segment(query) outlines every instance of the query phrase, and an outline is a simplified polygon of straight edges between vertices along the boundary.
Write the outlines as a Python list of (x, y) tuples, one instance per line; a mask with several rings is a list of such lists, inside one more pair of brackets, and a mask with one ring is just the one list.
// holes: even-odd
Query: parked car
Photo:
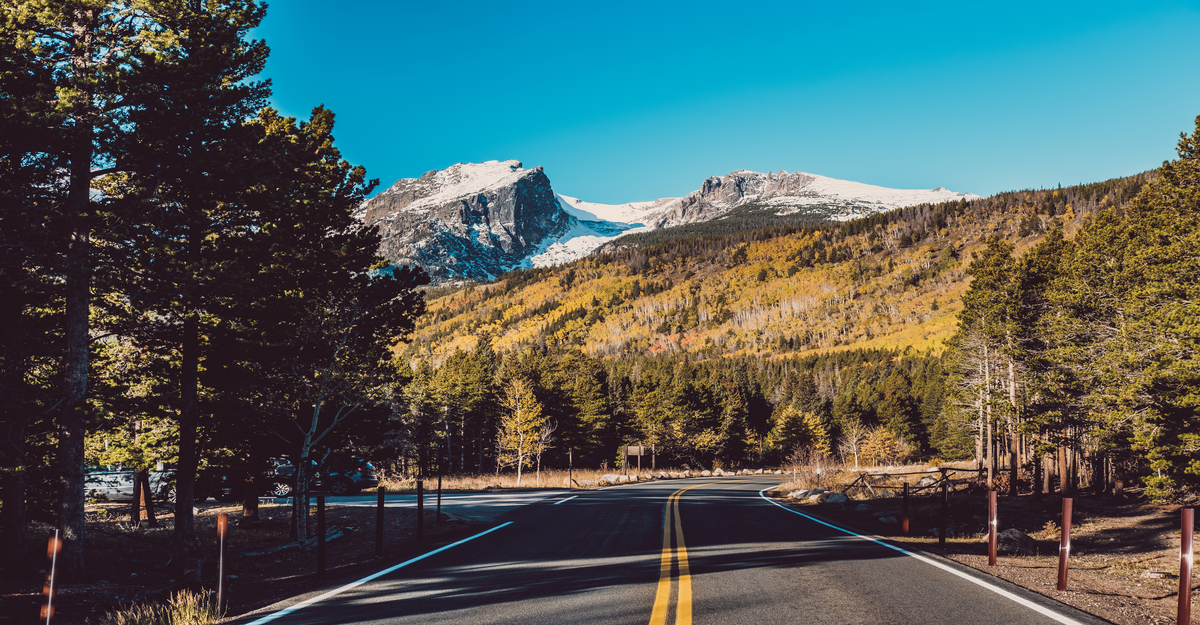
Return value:
[[(332, 454), (320, 465), (312, 459), (308, 478), (311, 491), (324, 491), (339, 495), (356, 493), (364, 489), (378, 487), (378, 481), (374, 466), (364, 459), (340, 454)], [(284, 458), (276, 458), (271, 460), (275, 467), (267, 481), (270, 493), (278, 497), (286, 497), (294, 491), (296, 467), (291, 460)]]
[(375, 467), (365, 459), (348, 456), (331, 456), (326, 461), (321, 469), (317, 471), (311, 488), (317, 491), (326, 490), (335, 495), (354, 494), (364, 489), (378, 487), (378, 479), (375, 473)]
[[(106, 499), (112, 501), (132, 501), (133, 497), (135, 469), (119, 465), (99, 465), (85, 468), (85, 491), (88, 497)], [(174, 504), (176, 500), (175, 472), (163, 463), (159, 463), (155, 469), (148, 471), (148, 477), (152, 498)], [(200, 488), (198, 483), (195, 499), (197, 503), (205, 501), (208, 497), (207, 490)]]

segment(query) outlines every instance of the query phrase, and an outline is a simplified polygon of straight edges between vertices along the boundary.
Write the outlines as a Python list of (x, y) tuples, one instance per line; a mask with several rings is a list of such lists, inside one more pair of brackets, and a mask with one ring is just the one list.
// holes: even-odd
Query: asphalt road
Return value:
[(939, 559), (921, 558), (833, 528), (761, 498), (759, 491), (774, 485), (776, 479), (743, 478), (667, 481), (564, 494), (504, 512), (490, 531), (361, 583), (296, 600), (236, 621), (241, 624), (280, 625), (355, 623), (484, 625), (493, 623), (552, 624), (622, 623), (747, 625), (763, 623), (925, 623), (966, 624), (1103, 622), (1069, 607)]
[[(546, 500), (556, 500), (574, 493), (564, 490), (536, 490), (536, 491), (457, 494), (442, 493), (442, 512), (483, 521), (492, 521), (515, 509)], [(355, 507), (377, 507), (377, 493), (372, 493), (348, 496), (329, 496), (326, 501), (332, 505)], [(385, 494), (385, 507), (417, 508), (416, 494)], [(427, 491), (423, 499), (427, 510), (434, 510), (437, 502), (436, 491)]]

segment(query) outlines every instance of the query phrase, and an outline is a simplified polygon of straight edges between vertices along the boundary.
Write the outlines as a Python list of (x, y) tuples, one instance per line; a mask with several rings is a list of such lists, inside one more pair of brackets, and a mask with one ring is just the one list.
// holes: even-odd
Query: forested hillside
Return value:
[(1092, 484), (1120, 483), (1130, 477), (1138, 478), (1153, 499), (1192, 501), (1200, 492), (1200, 428), (1197, 351), (1200, 285), (1200, 120), (1195, 133), (1178, 142), (1179, 160), (1164, 164), (1157, 178), (1128, 202), (1106, 204), (1071, 237), (1056, 229), (1023, 255), (1004, 238), (992, 238), (971, 269), (975, 277), (965, 297), (961, 322), (944, 364), (952, 374), (953, 397), (943, 412), (987, 427), (988, 456), (1008, 455), (1010, 467), (1030, 467), (1035, 477), (1049, 482), (1051, 473), (1068, 484), (1087, 473)]
[[(1155, 174), (1149, 173), (1095, 184), (1048, 190), (1011, 192), (975, 201), (917, 206), (842, 224), (781, 224), (745, 231), (734, 221), (728, 231), (699, 237), (651, 241), (630, 239), (602, 254), (561, 267), (513, 272), (495, 282), (427, 291), (429, 310), (410, 341), (397, 352), (417, 372), (407, 391), (410, 421), (441, 420), (456, 470), (494, 470), (522, 462), (516, 456), (525, 439), (540, 462), (561, 466), (570, 450), (578, 463), (613, 463), (617, 445), (648, 444), (661, 462), (707, 468), (779, 462), (794, 454), (832, 454), (850, 463), (894, 462), (920, 457), (973, 458), (981, 430), (965, 411), (945, 409), (961, 399), (942, 362), (946, 345), (955, 337), (973, 265), (995, 240), (1025, 251), (1052, 232), (1073, 232), (1099, 211), (1124, 208)], [(504, 423), (521, 406), (537, 406), (536, 417), (525, 423)]]
[(576, 346), (595, 357), (626, 357), (688, 352), (700, 359), (728, 355), (767, 357), (833, 349), (885, 347), (940, 351), (946, 339), (954, 333), (955, 316), (967, 284), (966, 268), (986, 237), (998, 234), (1024, 250), (1057, 224), (1072, 232), (1086, 215), (1108, 206), (1124, 206), (1152, 173), (1087, 185), (1051, 190), (1011, 192), (975, 201), (913, 207), (842, 224), (776, 226), (754, 230), (738, 230), (738, 223), (728, 224), (732, 232), (687, 239), (639, 243), (635, 238), (606, 253), (559, 267), (511, 272), (493, 283), (428, 291), (429, 315), (424, 318), (414, 338), (401, 352), (408, 360), (429, 359), (435, 366), (458, 349), (470, 349), (478, 336), (489, 336), (495, 350), (504, 352), (528, 346), (555, 347)]

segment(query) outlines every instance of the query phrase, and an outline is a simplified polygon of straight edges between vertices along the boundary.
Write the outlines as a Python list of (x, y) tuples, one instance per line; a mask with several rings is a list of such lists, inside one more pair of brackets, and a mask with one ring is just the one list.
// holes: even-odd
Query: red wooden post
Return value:
[(909, 536), (909, 483), (905, 482), (903, 485), (903, 502), (902, 527), (902, 532), (904, 536)]
[(1193, 559), (1193, 546), (1192, 542), (1194, 522), (1194, 508), (1183, 508), (1182, 513), (1180, 565), (1180, 579), (1177, 623), (1186, 624), (1191, 622), (1190, 612), (1191, 604), (1191, 583)]
[(1065, 591), (1069, 588), (1067, 583), (1070, 546), (1070, 533), (1072, 522), (1072, 509), (1073, 499), (1065, 496), (1062, 500), (1062, 516), (1057, 591)]
[(43, 592), (45, 600), (41, 610), (41, 621), (47, 625), (51, 625), (54, 612), (53, 602), (56, 592), (56, 565), (57, 557), (61, 550), (62, 543), (59, 537), (60, 530), (56, 529), (54, 537), (49, 538), (47, 554), (50, 565), (47, 574)]
[(225, 607), (225, 596), (226, 592), (225, 588), (226, 572), (226, 539), (228, 531), (228, 514), (221, 512), (218, 516), (217, 529), (219, 544), (218, 573), (217, 608), (218, 614), (222, 614)]
[(995, 566), (997, 562), (997, 492), (994, 490), (988, 490), (988, 517), (989, 521), (988, 532), (988, 544), (989, 566)]

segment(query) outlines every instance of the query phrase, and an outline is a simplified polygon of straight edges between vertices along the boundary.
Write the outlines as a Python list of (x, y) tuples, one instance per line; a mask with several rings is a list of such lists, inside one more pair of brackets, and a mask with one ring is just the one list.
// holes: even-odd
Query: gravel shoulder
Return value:
[[(1034, 555), (1000, 554), (996, 566), (988, 566), (986, 541), (987, 513), (986, 492), (958, 492), (950, 496), (947, 546), (939, 547), (937, 536), (940, 502), (934, 498), (913, 497), (910, 501), (910, 536), (903, 536), (898, 521), (904, 504), (898, 496), (839, 504), (807, 504), (782, 496), (778, 500), (845, 528), (880, 537), (941, 556), (1028, 589), (1119, 625), (1175, 622), (1179, 590), (1180, 506), (1161, 506), (1089, 495), (1075, 497), (1072, 530), (1072, 549), (1067, 591), (1057, 591), (1061, 497), (1025, 495), (998, 499), (998, 529), (1016, 528), (1033, 538)], [(1200, 617), (1193, 608), (1192, 624), (1200, 623)], [(1193, 575), (1192, 591), (1200, 587)]]

